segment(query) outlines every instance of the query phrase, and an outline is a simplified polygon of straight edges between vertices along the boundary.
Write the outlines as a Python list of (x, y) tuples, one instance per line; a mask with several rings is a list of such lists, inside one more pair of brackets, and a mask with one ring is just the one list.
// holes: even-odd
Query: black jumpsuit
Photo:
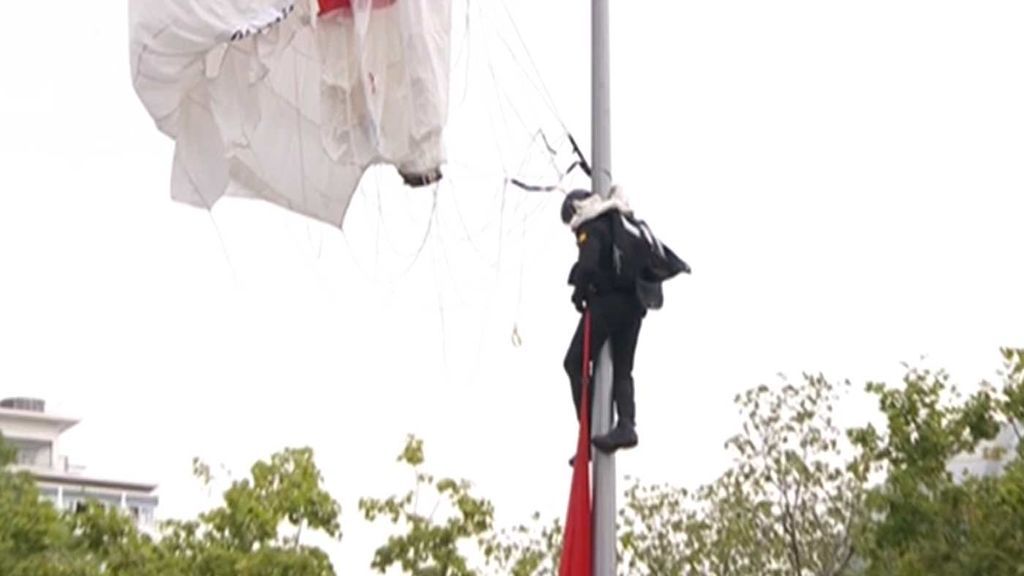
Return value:
[[(574, 286), (574, 303), (584, 300), (591, 312), (591, 346), (590, 357), (594, 362), (604, 343), (610, 338), (613, 364), (613, 397), (620, 425), (635, 426), (634, 384), (632, 374), (634, 358), (638, 337), (646, 310), (636, 295), (635, 287), (617, 285), (614, 280), (611, 218), (618, 213), (613, 211), (583, 223), (576, 231), (579, 256), (570, 273), (569, 283)], [(582, 315), (564, 360), (564, 367), (569, 377), (577, 418), (580, 411), (584, 321)], [(592, 401), (593, 385), (590, 389)]]

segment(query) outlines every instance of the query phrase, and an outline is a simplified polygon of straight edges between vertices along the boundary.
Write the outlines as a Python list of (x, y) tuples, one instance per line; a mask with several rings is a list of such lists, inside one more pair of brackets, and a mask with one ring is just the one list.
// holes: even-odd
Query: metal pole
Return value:
[[(609, 0), (592, 0), (592, 191), (604, 197), (609, 196), (611, 181), (609, 42)], [(617, 556), (615, 486), (616, 480), (614, 455), (606, 455), (596, 450), (593, 465), (593, 576), (615, 576)], [(592, 435), (606, 434), (612, 428), (612, 363), (610, 342), (605, 342), (596, 362)]]

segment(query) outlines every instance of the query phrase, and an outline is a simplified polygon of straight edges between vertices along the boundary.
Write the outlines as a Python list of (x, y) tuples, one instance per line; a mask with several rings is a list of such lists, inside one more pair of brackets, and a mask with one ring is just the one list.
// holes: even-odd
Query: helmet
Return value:
[(575, 203), (590, 197), (593, 192), (582, 189), (575, 189), (567, 194), (561, 206), (561, 219), (564, 224), (568, 225), (576, 213), (576, 208)]

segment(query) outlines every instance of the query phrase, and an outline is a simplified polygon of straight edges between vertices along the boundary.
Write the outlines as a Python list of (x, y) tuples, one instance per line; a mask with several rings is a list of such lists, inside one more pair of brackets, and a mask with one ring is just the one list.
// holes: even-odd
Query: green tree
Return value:
[(0, 436), (0, 574), (15, 576), (34, 576), (85, 575), (96, 574), (95, 566), (76, 559), (69, 552), (72, 534), (70, 529), (50, 503), (42, 500), (33, 480), (25, 473), (11, 471), (9, 467), (15, 460), (15, 450), (3, 443)]
[[(836, 576), (849, 573), (854, 563), (854, 541), (866, 519), (864, 503), (869, 461), (845, 441), (845, 435), (833, 421), (832, 412), (842, 390), (820, 376), (805, 376), (799, 385), (761, 386), (735, 397), (744, 419), (742, 431), (725, 444), (735, 457), (733, 465), (714, 482), (693, 492), (669, 485), (649, 485), (635, 480), (625, 492), (624, 504), (619, 513), (621, 574), (753, 576), (774, 575)], [(504, 573), (519, 576), (556, 574), (562, 528), (557, 522), (543, 529), (536, 525), (500, 532), (489, 539), (488, 555)]]
[[(302, 528), (319, 531), (340, 539), (340, 506), (321, 488), (321, 478), (309, 449), (289, 449), (272, 456), (269, 462), (257, 462), (252, 468), (252, 477), (234, 483), (224, 494), (224, 504), (191, 521), (172, 521), (162, 527), (159, 541), (139, 532), (127, 516), (94, 503), (77, 512), (58, 513), (49, 502), (41, 498), (33, 480), (27, 474), (13, 471), (9, 466), (13, 461), (13, 452), (0, 441), (0, 574), (7, 576), (301, 576), (334, 576), (334, 571), (324, 551), (300, 544)], [(196, 466), (200, 476), (206, 467)], [(282, 535), (281, 528), (292, 527)]]
[[(821, 376), (805, 376), (798, 385), (759, 386), (735, 398), (744, 418), (741, 432), (725, 443), (734, 456), (733, 464), (717, 480), (692, 492), (678, 487), (635, 482), (627, 489), (620, 515), (620, 574), (748, 576), (815, 576), (882, 575), (999, 576), (1024, 573), (1024, 447), (1011, 454), (989, 454), (1008, 462), (1002, 475), (958, 481), (948, 470), (952, 457), (973, 450), (1006, 425), (1017, 431), (1024, 418), (1024, 350), (1005, 350), (1004, 384), (999, 391), (988, 385), (966, 399), (958, 394), (945, 373), (909, 368), (899, 387), (870, 383), (865, 389), (877, 399), (884, 425), (840, 430), (832, 415), (848, 384), (834, 385)], [(478, 540), (483, 555), (498, 574), (542, 576), (557, 573), (561, 530), (560, 523), (541, 524), (539, 514), (530, 525), (486, 534)], [(437, 565), (413, 561), (403, 565), (410, 574), (442, 574), (447, 572), (416, 569)], [(395, 520), (403, 515), (414, 500), (389, 500)], [(429, 556), (430, 544), (419, 551), (421, 559)]]
[[(636, 481), (627, 489), (620, 515), (620, 573), (674, 576), (851, 576), (1022, 576), (1024, 565), (1024, 445), (1009, 453), (990, 451), (989, 456), (1006, 464), (1000, 475), (962, 479), (949, 471), (952, 457), (976, 450), (1003, 428), (1019, 433), (1024, 417), (1024, 350), (1004, 350), (1003, 386), (983, 385), (969, 397), (959, 394), (945, 373), (909, 368), (899, 386), (871, 383), (865, 389), (876, 399), (884, 425), (867, 424), (842, 432), (833, 421), (833, 410), (847, 384), (837, 387), (820, 376), (805, 376), (798, 385), (760, 386), (736, 397), (743, 419), (741, 432), (726, 442), (734, 462), (717, 480), (694, 491)], [(325, 552), (302, 541), (312, 531), (340, 540), (340, 506), (324, 489), (310, 449), (287, 449), (253, 465), (249, 477), (230, 484), (221, 505), (192, 520), (167, 522), (155, 540), (137, 531), (130, 519), (96, 504), (76, 513), (60, 513), (41, 497), (31, 478), (10, 468), (14, 453), (0, 443), (0, 575), (26, 576), (334, 576)], [(496, 531), (492, 503), (473, 494), (467, 481), (436, 477), (423, 471), (423, 442), (411, 436), (398, 460), (412, 468), (414, 488), (399, 496), (361, 499), (359, 509), (369, 522), (386, 521), (397, 530), (376, 552), (370, 568), (382, 574), (393, 568), (414, 576), (552, 576), (557, 573), (562, 531), (559, 520), (544, 523), (538, 513), (529, 524)], [(196, 460), (193, 471), (200, 480), (211, 483), (210, 467)]]
[(846, 573), (852, 564), (854, 535), (864, 519), (863, 509), (867, 464), (843, 444), (844, 436), (831, 417), (839, 390), (821, 376), (805, 376), (800, 386), (785, 383), (777, 389), (762, 385), (736, 397), (736, 403), (745, 417), (741, 432), (725, 443), (734, 455), (734, 463), (719, 479), (691, 494), (680, 488), (634, 484), (627, 493), (626, 505), (621, 513), (623, 557), (629, 573), (677, 575), (702, 574), (731, 575), (799, 575), (836, 576)]
[[(390, 523), (404, 527), (404, 532), (390, 537), (387, 542), (376, 550), (371, 567), (384, 574), (391, 566), (399, 566), (404, 573), (416, 576), (475, 576), (479, 573), (473, 569), (464, 549), (468, 546), (482, 547), (486, 536), (492, 528), (493, 507), (489, 501), (472, 496), (469, 482), (447, 478), (438, 479), (421, 470), (424, 459), (422, 440), (410, 436), (404, 449), (397, 459), (414, 469), (415, 487), (402, 496), (392, 496), (385, 499), (365, 498), (359, 501), (359, 507), (368, 521), (387, 519)], [(431, 492), (435, 499), (430, 514), (423, 514), (419, 509), (420, 497), (426, 492)]]
[(987, 385), (964, 399), (942, 371), (910, 370), (899, 389), (870, 383), (867, 390), (875, 394), (887, 424), (884, 432), (868, 426), (850, 432), (853, 438), (872, 459), (874, 467), (885, 479), (871, 491), (867, 506), (875, 520), (865, 531), (861, 543), (869, 575), (999, 576), (1024, 574), (1024, 469), (1019, 452), (1015, 454), (991, 453), (990, 458), (1010, 460), (1001, 475), (958, 480), (949, 469), (949, 461), (957, 455), (976, 451), (981, 442), (993, 439), (1003, 425), (1016, 430), (1024, 415), (1024, 350), (1002, 350), (1005, 362), (1004, 383), (1001, 392)]
[[(313, 451), (308, 448), (285, 450), (275, 454), (267, 461), (260, 461), (251, 466), (250, 477), (233, 482), (224, 494), (224, 504), (199, 516), (198, 520), (181, 522), (175, 521), (166, 523), (159, 545), (167, 564), (168, 574), (203, 576), (266, 576), (284, 574), (299, 576), (334, 576), (334, 570), (325, 552), (316, 547), (303, 545), (301, 539), (304, 530), (314, 530), (335, 539), (341, 539), (340, 518), (341, 507), (322, 486), (322, 476), (314, 461)], [(197, 477), (209, 483), (209, 468), (196, 461), (194, 468)]]
[(541, 514), (534, 512), (530, 524), (521, 524), (492, 533), (483, 539), (483, 552), (488, 566), (497, 568), (497, 574), (515, 576), (553, 576), (558, 574), (562, 547), (563, 527), (561, 522), (557, 517), (545, 525), (541, 524)]

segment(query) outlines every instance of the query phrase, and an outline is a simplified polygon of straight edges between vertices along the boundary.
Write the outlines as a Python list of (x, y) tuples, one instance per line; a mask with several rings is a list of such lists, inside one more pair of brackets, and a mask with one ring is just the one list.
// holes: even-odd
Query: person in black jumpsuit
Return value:
[[(593, 438), (594, 446), (607, 453), (622, 448), (631, 448), (638, 443), (635, 418), (634, 384), (632, 373), (634, 358), (639, 334), (646, 309), (637, 296), (635, 287), (624, 286), (615, 282), (613, 272), (612, 219), (619, 213), (613, 209), (578, 224), (574, 231), (579, 252), (577, 261), (570, 272), (569, 282), (573, 287), (572, 301), (579, 312), (589, 309), (591, 313), (591, 345), (590, 358), (595, 361), (604, 343), (610, 339), (613, 364), (613, 399), (618, 418), (615, 426), (609, 433)], [(582, 315), (564, 360), (564, 367), (569, 377), (576, 411), (578, 418), (581, 402), (584, 321)], [(568, 195), (562, 208), (562, 221), (567, 224), (576, 217), (575, 202), (591, 197), (588, 191), (573, 191)]]

